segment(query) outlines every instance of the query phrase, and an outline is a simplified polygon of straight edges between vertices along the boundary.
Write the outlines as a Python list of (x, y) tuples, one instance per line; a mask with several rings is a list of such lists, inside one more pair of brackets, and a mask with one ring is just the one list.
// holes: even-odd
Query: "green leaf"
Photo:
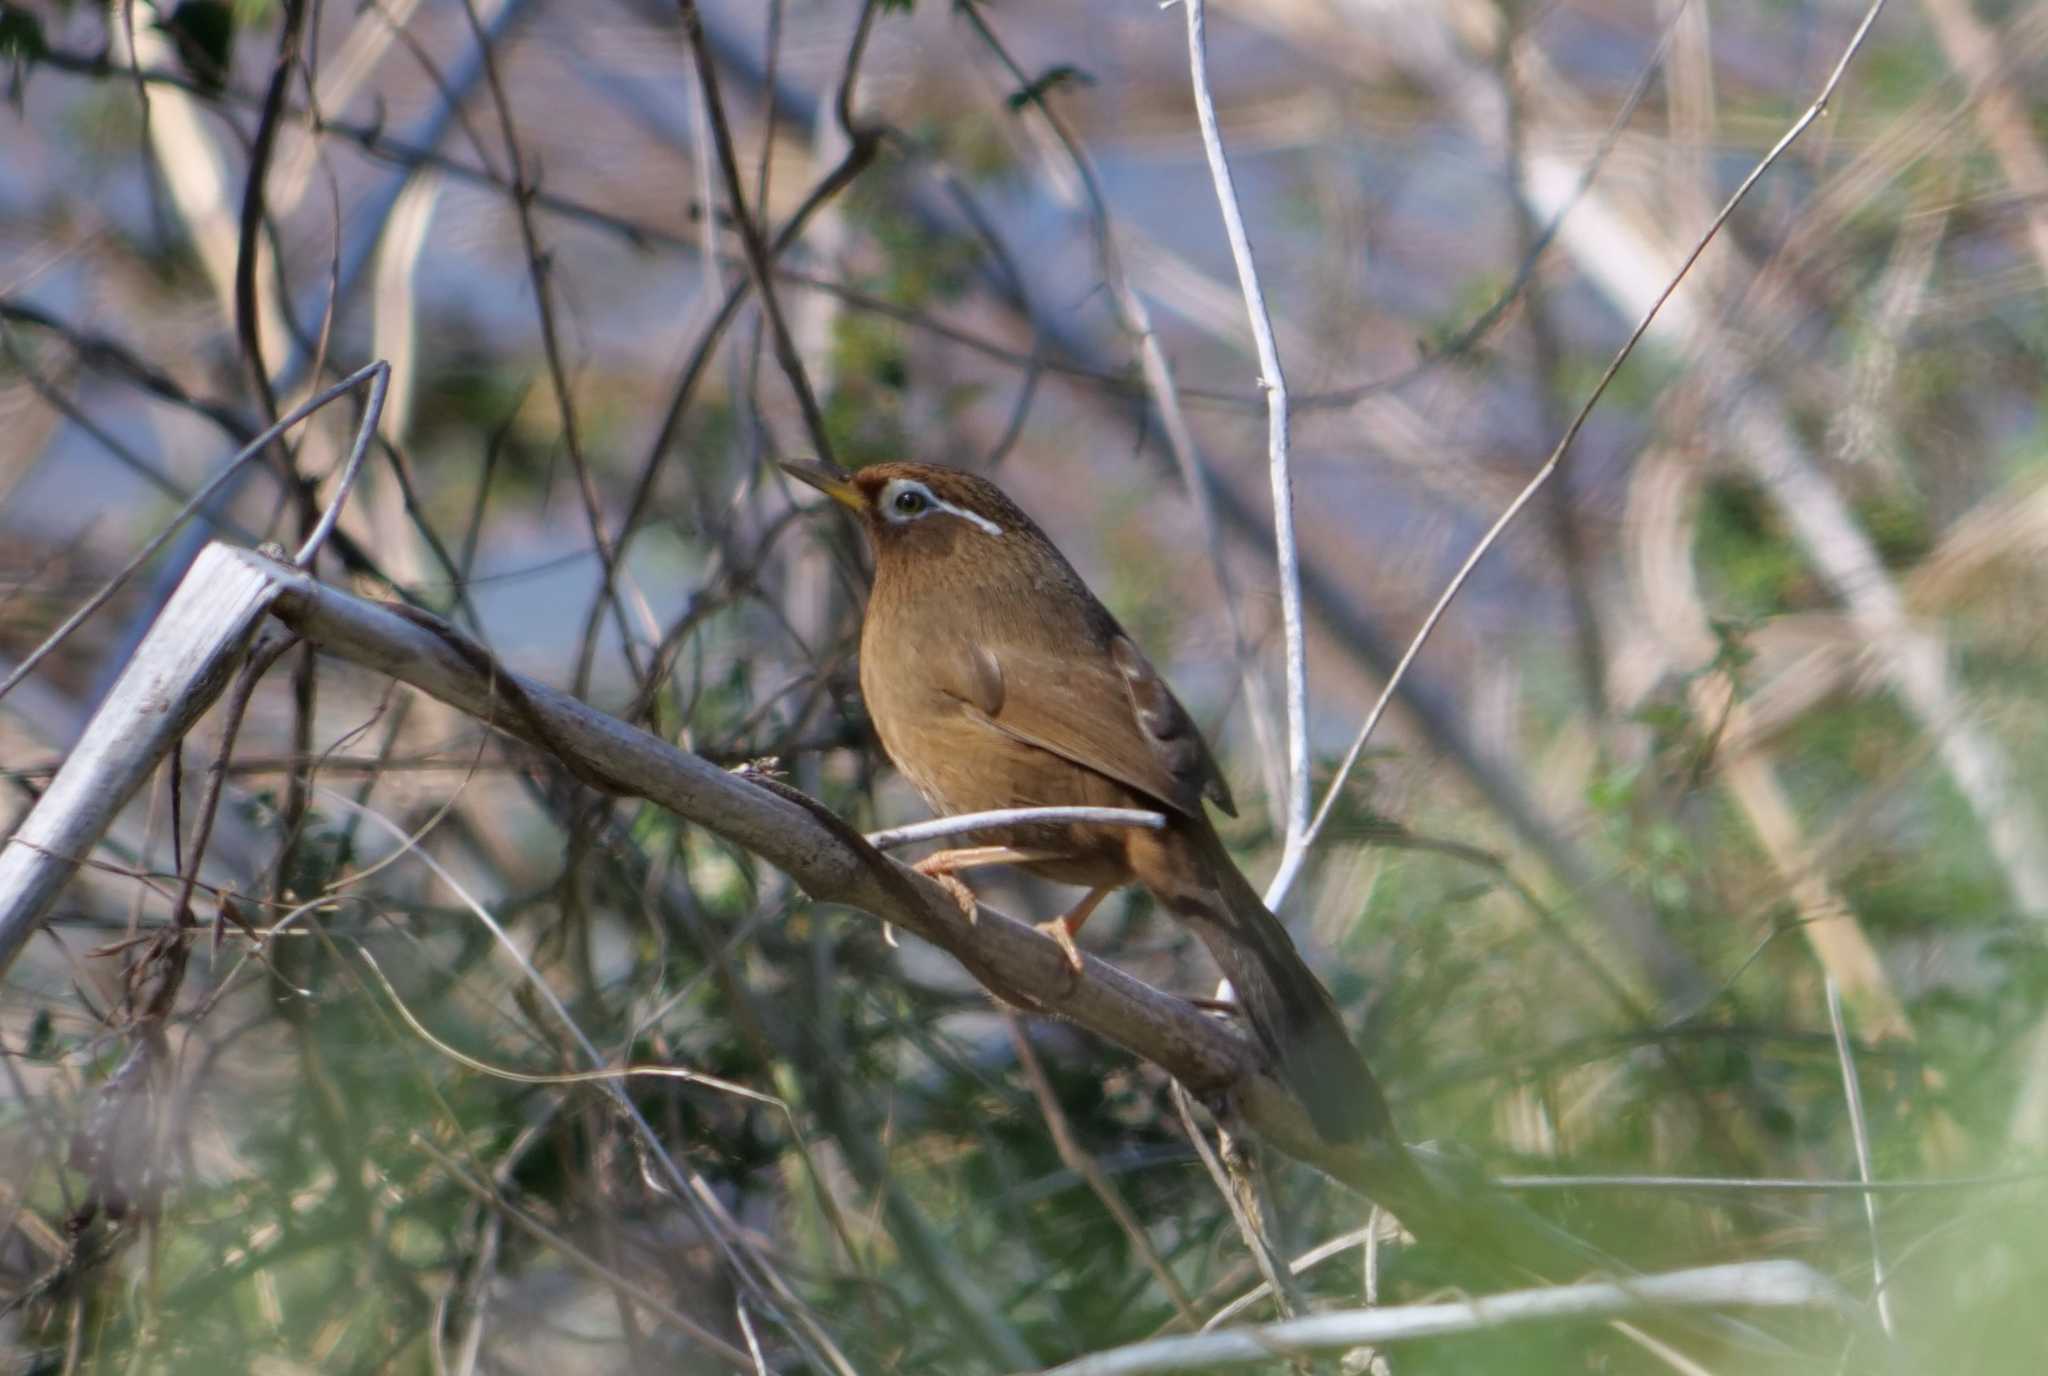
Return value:
[(229, 70), (236, 25), (232, 6), (220, 0), (184, 0), (160, 27), (172, 39), (181, 63), (196, 82), (211, 91), (222, 90)]
[(1745, 667), (1754, 659), (1754, 653), (1745, 641), (1755, 628), (1749, 620), (1718, 617), (1711, 617), (1709, 624), (1718, 647), (1711, 668), (1733, 674)]
[(1084, 70), (1070, 64), (1056, 64), (1008, 97), (1007, 104), (1014, 111), (1041, 102), (1047, 93), (1063, 84), (1071, 83), (1089, 86), (1096, 84), (1094, 77)]
[(46, 55), (48, 50), (39, 18), (17, 5), (0, 3), (0, 55), (22, 62), (32, 62)]
[(19, 116), (23, 110), (23, 97), (26, 71), (48, 51), (39, 18), (27, 13), (18, 6), (0, 2), (0, 59), (6, 59), (9, 70), (5, 98)]
[(26, 1057), (33, 1061), (43, 1061), (51, 1058), (56, 1047), (56, 1041), (52, 1016), (48, 1008), (39, 1008), (32, 1019), (27, 1040)]

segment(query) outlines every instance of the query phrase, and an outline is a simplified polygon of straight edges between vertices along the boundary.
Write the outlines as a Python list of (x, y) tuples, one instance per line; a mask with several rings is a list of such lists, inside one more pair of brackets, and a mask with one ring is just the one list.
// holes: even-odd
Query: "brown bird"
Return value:
[(1107, 806), (1155, 810), (1168, 819), (1162, 829), (1092, 824), (1035, 824), (974, 833), (974, 847), (939, 853), (917, 867), (957, 887), (952, 872), (1004, 862), (1088, 891), (1073, 909), (1044, 927), (1080, 966), (1071, 939), (1106, 894), (1135, 881), (1199, 936), (1233, 986), (1258, 1040), (1327, 1139), (1395, 1144), (1384, 1098), (1325, 990), (1229, 855), (1205, 814), (1204, 800), (1235, 816), (1228, 786), (1186, 710), (1123, 629), (1036, 524), (989, 480), (931, 464), (884, 463), (845, 476), (819, 464), (785, 463), (783, 469), (858, 513), (874, 550), (875, 576), (861, 636), (860, 679), (867, 705), (887, 753), (938, 814), (955, 814), (1024, 806)]

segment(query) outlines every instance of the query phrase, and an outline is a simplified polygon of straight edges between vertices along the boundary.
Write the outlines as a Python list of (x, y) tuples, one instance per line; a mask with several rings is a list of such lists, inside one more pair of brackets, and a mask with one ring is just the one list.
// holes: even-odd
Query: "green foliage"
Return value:
[(988, 112), (976, 111), (944, 120), (919, 124), (915, 136), (919, 145), (932, 148), (971, 181), (981, 185), (998, 184), (1021, 173), (1010, 138), (999, 120)]
[(0, 3), (0, 55), (8, 69), (7, 100), (15, 109), (17, 116), (21, 113), (27, 72), (48, 52), (39, 17), (16, 4)]
[(40, 18), (19, 4), (0, 3), (0, 55), (11, 59), (19, 69), (43, 57), (48, 51)]
[(1888, 567), (1903, 569), (1914, 566), (1931, 551), (1934, 541), (1925, 504), (1914, 499), (1911, 494), (1890, 490), (1880, 490), (1857, 504), (1857, 514)]
[(160, 26), (171, 39), (180, 61), (194, 81), (209, 92), (223, 90), (231, 65), (233, 47), (237, 31), (236, 7), (221, 0), (182, 0), (173, 12), (160, 20)]
[(844, 314), (834, 321), (834, 369), (837, 384), (824, 403), (825, 424), (840, 462), (850, 468), (906, 457), (911, 452), (903, 417), (903, 393), (909, 380), (907, 355), (898, 329), (890, 322)]
[(856, 284), (902, 308), (918, 310), (958, 299), (968, 286), (981, 250), (967, 238), (939, 232), (877, 193), (858, 192), (849, 194), (847, 212), (871, 238), (875, 252), (873, 267), (856, 278)]
[(1713, 604), (1741, 617), (1759, 618), (1812, 605), (1819, 591), (1797, 545), (1783, 528), (1781, 519), (1753, 483), (1730, 477), (1716, 477), (1702, 486), (1696, 552), (1704, 579), (1709, 580)]

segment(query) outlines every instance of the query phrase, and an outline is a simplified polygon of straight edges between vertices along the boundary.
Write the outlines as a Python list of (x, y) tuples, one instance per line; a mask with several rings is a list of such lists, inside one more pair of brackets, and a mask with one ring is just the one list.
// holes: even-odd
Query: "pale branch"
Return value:
[(78, 865), (98, 843), (117, 814), (170, 749), (191, 728), (226, 685), (240, 653), (260, 625), (278, 590), (267, 570), (276, 567), (260, 557), (216, 543), (203, 550), (43, 795), (0, 851), (0, 978), (7, 972)]
[(1104, 807), (1023, 807), (954, 815), (868, 833), (864, 839), (879, 851), (964, 834), (984, 829), (1047, 821), (1096, 823), (1158, 829), (1166, 822), (1161, 813), (1138, 809)]
[(1306, 847), (1310, 802), (1310, 765), (1307, 741), (1307, 667), (1300, 564), (1295, 532), (1290, 454), (1289, 400), (1276, 339), (1222, 140), (1209, 84), (1204, 0), (1185, 0), (1190, 71), (1199, 128), (1257, 351), (1268, 416), (1268, 460), (1286, 661), (1287, 769), (1285, 848), (1291, 854)]
[(1356, 1346), (1496, 1330), (1536, 1322), (1607, 1319), (1674, 1308), (1775, 1308), (1848, 1309), (1848, 1301), (1837, 1286), (1805, 1263), (1786, 1259), (1699, 1268), (1622, 1281), (1597, 1281), (1425, 1304), (1329, 1312), (1252, 1327), (1156, 1339), (1094, 1354), (1049, 1370), (1043, 1376), (1135, 1376), (1203, 1370), (1222, 1365), (1265, 1362), (1292, 1355), (1341, 1351)]

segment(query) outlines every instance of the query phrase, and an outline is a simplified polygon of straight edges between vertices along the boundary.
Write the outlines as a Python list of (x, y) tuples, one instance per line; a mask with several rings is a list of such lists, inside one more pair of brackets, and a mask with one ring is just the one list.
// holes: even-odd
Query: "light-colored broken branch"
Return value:
[(0, 976), (4, 976), (67, 881), (165, 754), (196, 722), (224, 686), (239, 656), (278, 592), (268, 570), (279, 567), (258, 556), (215, 543), (201, 553), (36, 806), (0, 850)]

